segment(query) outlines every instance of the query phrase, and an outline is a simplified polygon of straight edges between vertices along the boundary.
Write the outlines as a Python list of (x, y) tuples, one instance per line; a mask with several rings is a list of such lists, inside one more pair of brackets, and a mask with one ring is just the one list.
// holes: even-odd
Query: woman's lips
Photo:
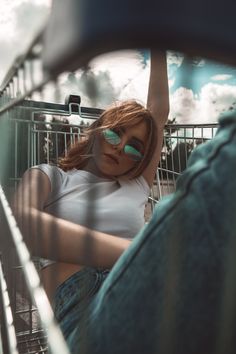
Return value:
[(105, 153), (104, 155), (115, 162), (117, 164), (119, 164), (119, 162), (117, 158), (113, 155)]

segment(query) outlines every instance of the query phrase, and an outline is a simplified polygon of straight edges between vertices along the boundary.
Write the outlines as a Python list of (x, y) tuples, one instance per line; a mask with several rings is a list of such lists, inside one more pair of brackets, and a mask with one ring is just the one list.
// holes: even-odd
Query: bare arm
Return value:
[(32, 255), (39, 256), (57, 261), (104, 268), (111, 268), (123, 252), (129, 246), (130, 241), (122, 238), (96, 231), (87, 228), (53, 216), (47, 213), (43, 212), (43, 206), (49, 195), (51, 186), (48, 177), (41, 171), (36, 169), (27, 172), (24, 176), (16, 194), (14, 202), (14, 211), (24, 236), (25, 241), (31, 251)]
[(150, 74), (148, 94), (147, 101), (147, 107), (151, 112), (153, 116), (156, 123), (157, 129), (157, 145), (152, 160), (143, 173), (144, 177), (150, 186), (152, 185), (160, 158), (163, 140), (163, 135), (164, 127), (168, 118), (169, 110), (169, 97), (168, 80), (167, 71), (166, 54), (163, 52), (151, 51), (151, 61)]

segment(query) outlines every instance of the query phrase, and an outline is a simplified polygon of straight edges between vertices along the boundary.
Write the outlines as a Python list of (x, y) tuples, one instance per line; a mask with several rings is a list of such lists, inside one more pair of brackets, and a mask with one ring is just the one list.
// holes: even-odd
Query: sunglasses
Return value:
[[(106, 142), (112, 145), (118, 145), (121, 143), (121, 139), (120, 134), (111, 129), (105, 129), (107, 130), (103, 130), (102, 134)], [(131, 160), (136, 161), (141, 161), (143, 158), (144, 157), (142, 153), (135, 147), (130, 144), (126, 144), (123, 149), (124, 152)]]

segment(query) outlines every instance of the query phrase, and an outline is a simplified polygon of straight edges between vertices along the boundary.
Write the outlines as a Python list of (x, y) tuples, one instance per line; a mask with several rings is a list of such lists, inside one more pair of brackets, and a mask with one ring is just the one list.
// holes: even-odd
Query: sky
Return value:
[[(215, 123), (221, 113), (236, 108), (236, 72), (234, 68), (208, 61), (203, 58), (188, 59), (181, 53), (168, 51), (167, 55), (168, 61), (168, 74), (170, 93), (170, 119), (176, 119), (177, 123), (189, 124), (194, 123)], [(91, 71), (87, 74), (80, 70), (73, 73), (66, 73), (60, 77), (60, 86), (63, 95), (72, 94), (81, 94), (82, 106), (93, 106), (104, 108), (115, 100), (134, 98), (145, 104), (147, 93), (150, 60), (149, 59), (149, 51), (140, 50), (134, 51), (129, 50), (111, 53), (95, 58), (90, 64)], [(46, 22), (50, 14), (51, 0), (0, 0), (0, 83), (14, 59), (17, 55), (23, 53), (35, 35)], [(97, 84), (98, 98), (95, 102), (89, 98), (85, 83), (89, 76), (93, 77)], [(44, 98), (50, 102), (50, 91)]]
[(47, 20), (50, 10), (51, 1), (47, 0), (0, 0), (0, 77), (0, 82), (2, 82), (6, 72), (11, 65), (16, 56), (23, 53), (34, 37)]

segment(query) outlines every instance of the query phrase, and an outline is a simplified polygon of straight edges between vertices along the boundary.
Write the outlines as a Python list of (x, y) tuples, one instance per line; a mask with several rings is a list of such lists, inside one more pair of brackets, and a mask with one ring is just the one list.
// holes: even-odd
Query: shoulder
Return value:
[(31, 167), (29, 170), (39, 170), (43, 172), (50, 178), (53, 176), (56, 177), (56, 176), (61, 177), (67, 173), (62, 170), (62, 169), (55, 165), (45, 164), (39, 164), (41, 165), (36, 165)]
[(51, 185), (51, 191), (55, 189), (58, 189), (63, 183), (66, 177), (66, 175), (68, 174), (58, 167), (54, 165), (46, 164), (39, 164), (41, 165), (32, 166), (29, 170), (29, 171), (33, 171), (37, 170), (40, 171), (45, 174), (48, 178)]

